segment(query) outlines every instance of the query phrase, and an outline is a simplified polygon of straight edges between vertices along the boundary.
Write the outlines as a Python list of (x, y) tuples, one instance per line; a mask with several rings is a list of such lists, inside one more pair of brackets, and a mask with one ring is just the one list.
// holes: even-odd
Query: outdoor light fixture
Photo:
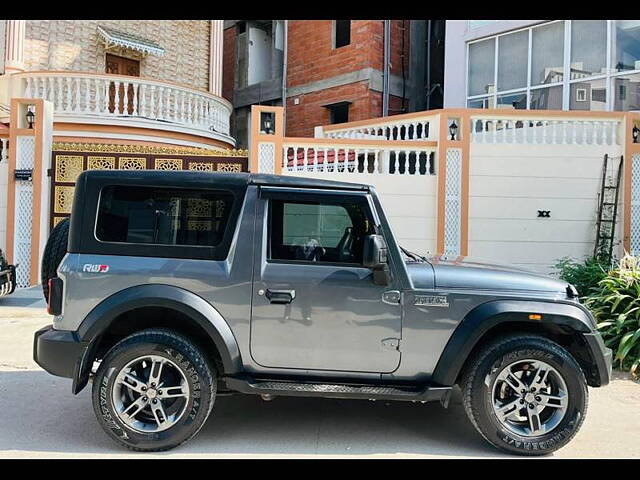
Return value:
[(273, 126), (272, 115), (269, 113), (263, 113), (262, 116), (262, 128), (261, 130), (266, 134), (271, 134), (273, 130)]
[(640, 130), (635, 124), (632, 131), (633, 141), (633, 143), (638, 143), (638, 137), (640, 133)]
[(449, 127), (449, 131), (451, 136), (451, 139), (449, 140), (453, 140), (457, 139), (455, 138), (457, 133), (458, 127), (454, 120), (450, 125)]
[(28, 124), (28, 128), (31, 129), (33, 128), (34, 118), (35, 120), (35, 114), (31, 108), (32, 107), (28, 107), (28, 110), (26, 114), (26, 119)]

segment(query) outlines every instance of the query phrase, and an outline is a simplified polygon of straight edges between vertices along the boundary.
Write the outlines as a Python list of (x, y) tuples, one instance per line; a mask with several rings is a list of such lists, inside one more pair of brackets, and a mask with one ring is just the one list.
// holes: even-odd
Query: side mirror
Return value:
[(373, 283), (377, 285), (388, 285), (391, 280), (390, 271), (388, 265), (388, 250), (387, 245), (382, 235), (373, 234), (365, 237), (363, 252), (363, 265), (373, 270)]

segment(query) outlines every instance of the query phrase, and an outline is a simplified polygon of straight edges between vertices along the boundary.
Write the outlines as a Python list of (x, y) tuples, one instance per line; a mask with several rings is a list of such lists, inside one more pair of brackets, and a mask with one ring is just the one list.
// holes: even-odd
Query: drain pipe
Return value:
[(430, 98), (431, 96), (431, 31), (432, 21), (428, 19), (427, 24), (426, 61), (426, 89), (427, 93), (426, 98), (426, 110), (430, 110), (430, 106), (431, 102)]
[(283, 117), (283, 124), (284, 132), (281, 133), (284, 135), (286, 134), (286, 112), (287, 98), (286, 94), (287, 86), (287, 73), (288, 39), (288, 20), (284, 20), (283, 32), (284, 36), (283, 41), (284, 41), (283, 62), (282, 85), (282, 95)]
[(382, 116), (385, 117), (389, 115), (389, 82), (390, 72), (389, 68), (390, 60), (390, 20), (384, 20), (384, 46), (383, 63), (384, 61), (383, 70), (383, 97)]

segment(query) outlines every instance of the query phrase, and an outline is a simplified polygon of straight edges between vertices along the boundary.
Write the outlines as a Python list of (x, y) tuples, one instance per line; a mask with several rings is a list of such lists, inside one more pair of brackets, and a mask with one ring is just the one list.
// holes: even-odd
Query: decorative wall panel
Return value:
[(448, 148), (446, 154), (445, 202), (444, 227), (444, 253), (448, 255), (460, 255), (461, 218), (461, 184), (462, 162), (462, 149)]

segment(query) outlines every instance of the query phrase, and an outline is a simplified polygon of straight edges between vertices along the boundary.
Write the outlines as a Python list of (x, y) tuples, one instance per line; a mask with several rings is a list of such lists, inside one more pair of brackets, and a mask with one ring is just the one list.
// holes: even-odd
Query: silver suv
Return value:
[(438, 400), (446, 407), (453, 387), (459, 384), (466, 412), (481, 436), (503, 451), (526, 455), (543, 455), (564, 446), (577, 432), (585, 417), (589, 387), (606, 386), (611, 374), (611, 349), (605, 348), (590, 312), (579, 303), (575, 289), (567, 283), (518, 269), (438, 256), (424, 257), (398, 246), (374, 188), (367, 185), (268, 175), (141, 171), (88, 171), (78, 178), (70, 222), (62, 221), (52, 232), (43, 263), (43, 280), (53, 324), (35, 333), (34, 360), (50, 373), (73, 379), (72, 392), (77, 394), (93, 378), (93, 405), (99, 422), (112, 439), (131, 449), (145, 451), (169, 450), (193, 437), (203, 426), (219, 393), (261, 394), (267, 400), (279, 395), (428, 402)]

